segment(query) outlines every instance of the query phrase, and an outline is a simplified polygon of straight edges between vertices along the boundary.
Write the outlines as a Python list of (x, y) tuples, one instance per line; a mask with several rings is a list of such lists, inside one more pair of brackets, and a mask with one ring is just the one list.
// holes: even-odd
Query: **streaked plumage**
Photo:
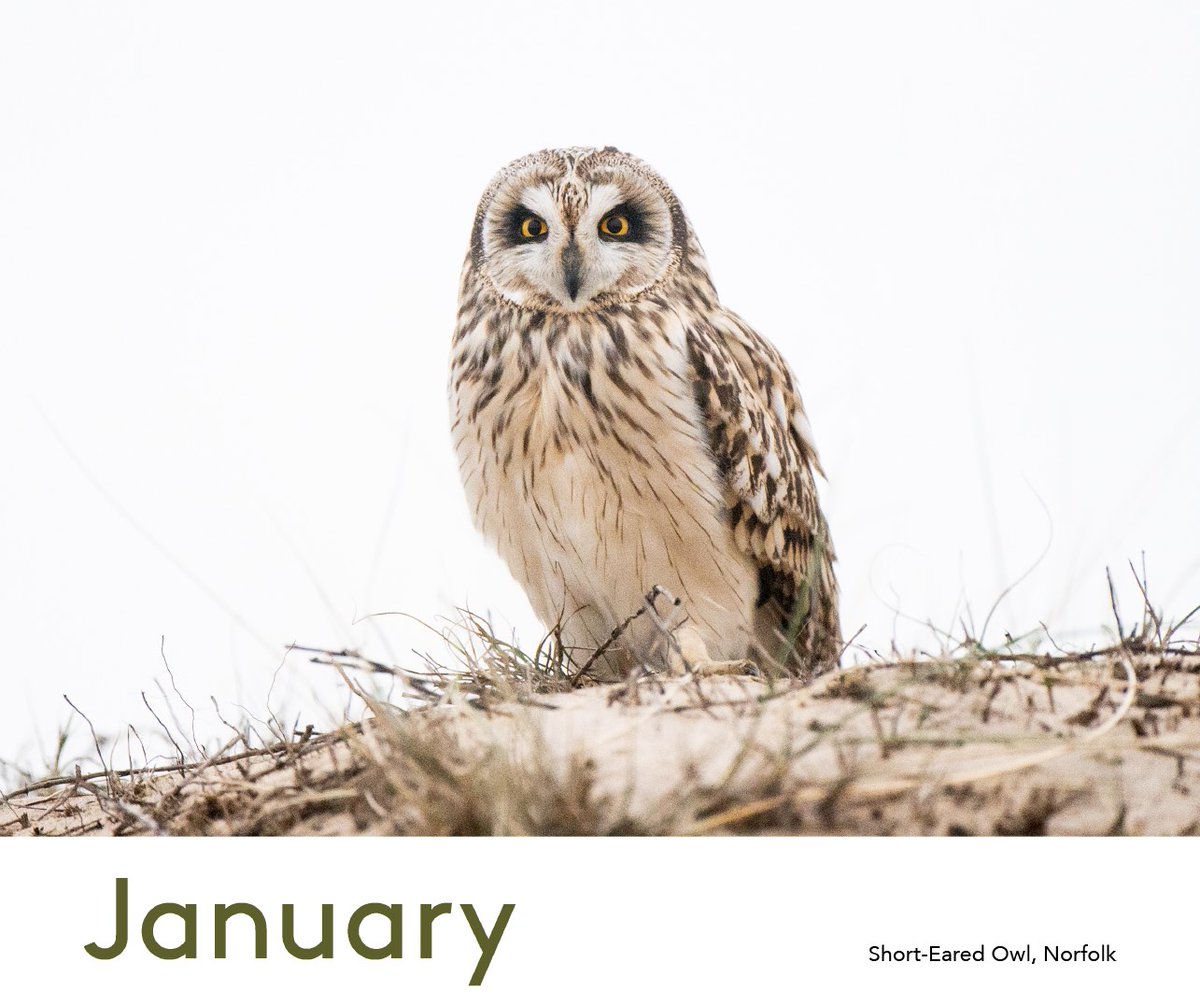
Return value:
[[(640, 606), (647, 591), (657, 585), (682, 601), (670, 622), (688, 662), (716, 663), (753, 658), (764, 670), (806, 675), (835, 663), (841, 647), (832, 547), (813, 477), (819, 466), (809, 425), (791, 373), (776, 349), (718, 301), (699, 243), (670, 187), (643, 163), (617, 150), (576, 148), (535, 153), (504, 168), (481, 198), (462, 279), (450, 379), (452, 433), (475, 524), (497, 548), (546, 625), (561, 624), (564, 641), (579, 664)], [(633, 622), (606, 658), (617, 672), (636, 661), (666, 662), (670, 645), (655, 615)]]

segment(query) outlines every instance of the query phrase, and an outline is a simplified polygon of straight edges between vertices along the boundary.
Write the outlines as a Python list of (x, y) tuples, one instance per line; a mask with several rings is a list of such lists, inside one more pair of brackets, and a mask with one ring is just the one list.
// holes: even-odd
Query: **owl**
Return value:
[(808, 677), (838, 663), (841, 647), (833, 547), (814, 481), (821, 467), (794, 377), (776, 349), (718, 299), (699, 241), (674, 192), (658, 174), (632, 155), (610, 147), (545, 150), (519, 159), (498, 172), (479, 202), (462, 276), (450, 367), (451, 431), (474, 524), (499, 552), (546, 626), (555, 626), (575, 665), (619, 674), (644, 664), (709, 673), (750, 671)]

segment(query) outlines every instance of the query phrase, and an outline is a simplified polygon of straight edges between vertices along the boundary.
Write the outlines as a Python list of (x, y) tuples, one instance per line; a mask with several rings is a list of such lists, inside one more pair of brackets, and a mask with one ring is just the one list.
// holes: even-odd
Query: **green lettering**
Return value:
[(94, 958), (102, 960), (111, 960), (122, 954), (127, 946), (128, 938), (128, 878), (116, 878), (115, 914), (115, 936), (112, 946), (102, 947), (95, 942), (85, 945), (85, 951)]
[(252, 904), (239, 902), (230, 905), (218, 904), (214, 906), (214, 955), (216, 959), (226, 959), (227, 937), (226, 926), (229, 918), (238, 915), (245, 915), (253, 921), (255, 933), (255, 958), (262, 959), (267, 958), (267, 931), (266, 920), (261, 910)]
[[(396, 904), (368, 903), (357, 908), (352, 914), (347, 927), (347, 937), (354, 952), (361, 957), (376, 960), (402, 957), (402, 905)], [(382, 915), (390, 919), (390, 937), (387, 946), (375, 948), (367, 945), (361, 936), (361, 926), (364, 920), (372, 914)]]
[(435, 905), (421, 904), (421, 911), (420, 958), (425, 959), (432, 959), (432, 923), (438, 917), (452, 912), (453, 905), (449, 903), (440, 903)]
[(481, 952), (479, 959), (469, 982), (470, 986), (480, 986), (483, 981), (515, 906), (514, 904), (504, 904), (490, 934), (486, 933), (473, 906), (469, 904), (459, 904), (460, 907), (467, 919)]
[(322, 904), (321, 940), (316, 947), (308, 948), (299, 946), (295, 941), (294, 926), (294, 904), (282, 904), (283, 925), (282, 938), (285, 950), (295, 958), (307, 960), (319, 958), (333, 958), (333, 904)]
[[(141, 930), (142, 940), (146, 948), (151, 954), (160, 959), (169, 960), (184, 958), (195, 959), (197, 954), (196, 948), (197, 930), (195, 903), (183, 905), (176, 903), (168, 902), (157, 904), (148, 911), (143, 921)], [(165, 947), (157, 940), (154, 930), (158, 919), (172, 914), (182, 919), (184, 923), (184, 940), (180, 945), (173, 947)]]

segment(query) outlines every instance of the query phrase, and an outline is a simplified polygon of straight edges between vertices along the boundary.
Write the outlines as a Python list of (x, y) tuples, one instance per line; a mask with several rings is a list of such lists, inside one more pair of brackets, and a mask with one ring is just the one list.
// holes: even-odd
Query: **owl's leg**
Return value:
[(674, 637), (675, 644), (669, 648), (669, 657), (672, 671), (680, 674), (692, 672), (702, 676), (723, 675), (758, 675), (758, 669), (755, 663), (749, 659), (720, 661), (711, 659), (704, 640), (692, 626), (685, 624), (676, 631)]

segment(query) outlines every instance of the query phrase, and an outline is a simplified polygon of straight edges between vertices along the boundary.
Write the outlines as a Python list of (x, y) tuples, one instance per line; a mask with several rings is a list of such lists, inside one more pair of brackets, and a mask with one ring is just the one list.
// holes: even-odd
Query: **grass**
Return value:
[[(942, 632), (937, 652), (868, 654), (856, 649), (847, 664), (806, 686), (791, 680), (681, 676), (646, 668), (624, 682), (598, 685), (551, 632), (529, 653), (497, 635), (486, 620), (466, 612), (444, 630), (445, 656), (425, 655), (417, 669), (400, 668), (351, 651), (305, 650), (313, 661), (337, 672), (369, 711), (364, 719), (323, 734), (279, 717), (226, 724), (229, 736), (211, 751), (195, 740), (194, 709), (172, 684), (154, 711), (171, 753), (150, 757), (139, 735), (126, 731), (127, 768), (115, 768), (113, 742), (103, 743), (81, 711), (72, 713), (76, 731), (85, 724), (92, 738), (94, 770), (64, 761), (68, 730), (58, 737), (43, 778), (26, 771), (0, 800), (0, 833), (355, 834), (465, 835), (791, 833), (1086, 834), (1200, 832), (1200, 640), (1187, 634), (1197, 610), (1170, 624), (1151, 604), (1139, 577), (1140, 615), (1127, 627), (1112, 589), (1114, 628), (1111, 643), (1075, 652), (1061, 648), (1045, 629), (995, 646)], [(392, 686), (391, 700), (381, 698), (380, 680)]]

